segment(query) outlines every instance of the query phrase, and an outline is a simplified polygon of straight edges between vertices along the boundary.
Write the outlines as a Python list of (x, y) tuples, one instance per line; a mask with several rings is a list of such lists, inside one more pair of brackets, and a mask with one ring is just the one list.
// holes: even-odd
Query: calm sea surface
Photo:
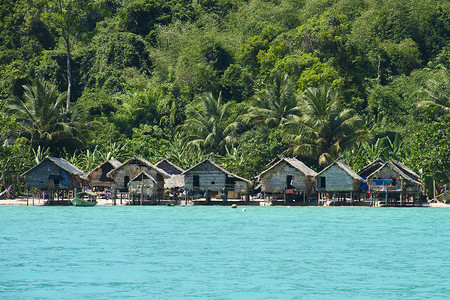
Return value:
[(450, 298), (450, 209), (412, 208), (300, 207), (246, 207), (246, 211), (224, 207), (0, 207), (0, 299), (122, 299), (127, 298), (150, 299), (177, 299), (184, 298), (209, 299), (411, 299)]

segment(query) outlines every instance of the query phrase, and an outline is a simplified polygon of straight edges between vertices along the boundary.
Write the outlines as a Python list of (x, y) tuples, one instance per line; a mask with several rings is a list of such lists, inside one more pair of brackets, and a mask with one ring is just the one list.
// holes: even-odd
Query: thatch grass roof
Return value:
[(354, 179), (359, 181), (364, 182), (365, 180), (355, 172), (347, 165), (346, 165), (342, 160), (338, 159), (324, 169), (315, 176), (317, 177), (321, 175), (333, 166), (337, 166)]
[(270, 168), (267, 169), (258, 175), (259, 178), (274, 168), (281, 163), (284, 162), (302, 173), (306, 176), (310, 176), (314, 177), (318, 174), (313, 170), (308, 167), (301, 161), (295, 158), (290, 158), (278, 155), (278, 160), (273, 163)]
[(109, 163), (114, 168), (115, 168), (119, 167), (122, 163), (119, 161), (115, 159), (111, 159), (111, 160), (106, 161), (101, 164), (94, 169), (88, 173), (87, 178), (90, 179), (93, 173), (97, 171), (99, 169), (103, 167), (104, 165)]
[(201, 162), (197, 164), (189, 169), (182, 173), (182, 175), (185, 175), (198, 167), (203, 164), (210, 164), (219, 170), (227, 175), (248, 183), (249, 184), (251, 184), (251, 181), (249, 180), (232, 173), (226, 170), (214, 162), (210, 159), (206, 159)]
[(62, 169), (68, 172), (69, 174), (77, 176), (85, 180), (87, 180), (87, 178), (86, 174), (68, 161), (62, 158), (50, 157), (46, 157), (38, 164), (31, 168), (21, 175), (21, 176), (25, 176), (27, 175), (36, 168), (40, 165), (47, 161), (49, 161), (53, 163)]
[(115, 174), (125, 166), (133, 162), (137, 162), (142, 164), (146, 166), (151, 169), (155, 170), (165, 178), (170, 178), (170, 175), (163, 170), (159, 168), (143, 158), (140, 158), (136, 156), (133, 157), (129, 159), (118, 167), (110, 171), (107, 175), (108, 177), (113, 178), (114, 178)]

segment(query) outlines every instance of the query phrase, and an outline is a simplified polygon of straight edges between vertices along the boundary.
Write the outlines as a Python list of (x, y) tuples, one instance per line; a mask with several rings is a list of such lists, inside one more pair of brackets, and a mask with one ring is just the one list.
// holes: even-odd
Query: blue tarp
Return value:
[(388, 185), (393, 183), (393, 180), (391, 179), (377, 179), (375, 182), (376, 185)]

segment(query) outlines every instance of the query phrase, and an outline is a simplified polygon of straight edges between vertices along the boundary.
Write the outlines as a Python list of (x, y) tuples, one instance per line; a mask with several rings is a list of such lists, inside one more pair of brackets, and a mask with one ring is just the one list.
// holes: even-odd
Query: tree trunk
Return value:
[(71, 64), (71, 59), (70, 44), (69, 37), (66, 33), (64, 29), (63, 30), (63, 34), (62, 34), (66, 44), (67, 56), (67, 78), (68, 82), (67, 99), (67, 104), (66, 106), (67, 112), (69, 111), (71, 99), (72, 87), (72, 83)]

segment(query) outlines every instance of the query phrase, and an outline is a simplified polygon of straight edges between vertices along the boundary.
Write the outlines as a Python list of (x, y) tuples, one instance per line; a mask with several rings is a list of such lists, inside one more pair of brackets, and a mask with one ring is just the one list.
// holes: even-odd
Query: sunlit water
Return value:
[(226, 207), (0, 207), (0, 299), (120, 299), (127, 298), (150, 299), (176, 299), (185, 298), (208, 299), (414, 299), (450, 298), (450, 232), (450, 209), (412, 208), (308, 207), (247, 207), (245, 211)]

